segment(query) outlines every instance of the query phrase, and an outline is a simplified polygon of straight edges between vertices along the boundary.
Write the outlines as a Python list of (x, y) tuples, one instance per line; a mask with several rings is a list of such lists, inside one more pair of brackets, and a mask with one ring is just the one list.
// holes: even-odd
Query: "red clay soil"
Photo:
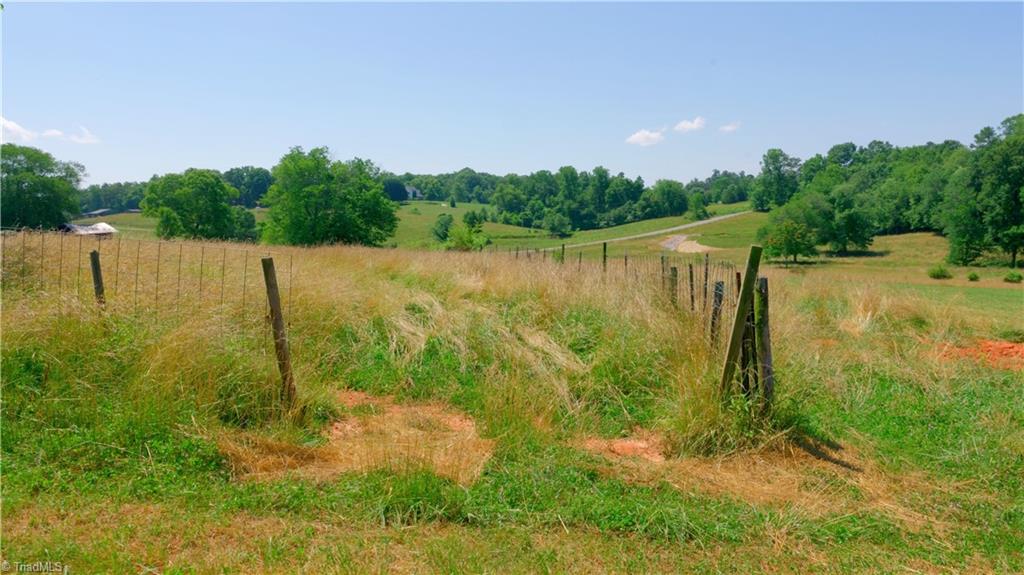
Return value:
[(987, 363), (994, 367), (1013, 370), (1024, 369), (1024, 343), (1016, 343), (992, 340), (979, 340), (975, 345), (968, 347), (950, 347), (943, 351), (943, 356), (951, 358), (968, 358)]

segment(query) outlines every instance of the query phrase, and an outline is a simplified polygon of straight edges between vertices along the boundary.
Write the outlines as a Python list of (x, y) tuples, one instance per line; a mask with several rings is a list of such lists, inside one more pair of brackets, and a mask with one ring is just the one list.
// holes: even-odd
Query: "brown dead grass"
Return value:
[(915, 531), (931, 526), (939, 535), (945, 531), (946, 521), (915, 510), (909, 501), (920, 494), (934, 492), (941, 489), (921, 473), (911, 472), (896, 474), (885, 471), (871, 458), (852, 448), (807, 441), (777, 440), (763, 448), (719, 457), (694, 457), (672, 458), (666, 456), (666, 441), (659, 434), (637, 429), (633, 436), (616, 439), (586, 438), (576, 444), (583, 449), (603, 456), (610, 462), (605, 472), (635, 483), (650, 484), (665, 482), (680, 490), (736, 498), (751, 504), (794, 508), (812, 517), (869, 510), (877, 511)]
[(327, 480), (345, 472), (384, 469), (399, 471), (426, 469), (464, 485), (471, 483), (479, 476), (493, 451), (493, 440), (479, 438), (474, 419), (447, 406), (435, 403), (397, 404), (392, 397), (374, 397), (358, 391), (342, 391), (337, 396), (338, 402), (349, 410), (357, 412), (332, 423), (326, 431), (327, 444), (321, 446), (305, 447), (246, 434), (227, 434), (219, 438), (219, 446), (228, 457), (236, 474), (245, 479), (271, 479), (289, 472), (319, 480)]

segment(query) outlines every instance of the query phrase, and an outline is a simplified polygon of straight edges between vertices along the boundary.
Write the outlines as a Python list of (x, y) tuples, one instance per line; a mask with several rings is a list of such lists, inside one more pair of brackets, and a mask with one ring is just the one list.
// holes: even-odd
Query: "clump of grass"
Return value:
[(979, 274), (976, 272), (970, 272), (967, 277), (968, 281), (973, 282), (977, 282), (981, 279), (980, 278)]
[(951, 273), (944, 265), (940, 263), (933, 266), (929, 268), (927, 273), (930, 278), (939, 280), (946, 279), (950, 279), (953, 277)]
[(1013, 283), (1020, 283), (1024, 280), (1024, 276), (1020, 272), (1012, 271), (1006, 274), (1003, 279), (1004, 282)]

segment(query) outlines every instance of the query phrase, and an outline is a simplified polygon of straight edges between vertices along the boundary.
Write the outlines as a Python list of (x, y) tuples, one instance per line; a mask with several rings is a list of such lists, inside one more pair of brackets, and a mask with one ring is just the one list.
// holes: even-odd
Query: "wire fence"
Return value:
[(293, 250), (252, 244), (143, 240), (26, 230), (4, 231), (0, 238), (0, 272), (5, 287), (15, 287), (33, 292), (33, 298), (52, 302), (55, 313), (60, 313), (68, 306), (92, 300), (94, 296), (94, 281), (89, 254), (94, 251), (98, 254), (99, 270), (103, 279), (105, 307), (110, 311), (185, 317), (192, 314), (213, 312), (246, 314), (265, 313), (267, 306), (260, 257), (276, 257), (285, 313), (291, 310), (294, 279)]
[(717, 340), (722, 332), (721, 325), (728, 325), (733, 320), (742, 282), (742, 274), (732, 262), (713, 258), (708, 253), (698, 254), (665, 253), (661, 254), (630, 254), (627, 249), (614, 254), (609, 251), (609, 244), (573, 249), (558, 248), (538, 249), (508, 248), (492, 250), (492, 255), (535, 264), (557, 266), (569, 273), (578, 272), (591, 278), (595, 271), (612, 281), (638, 284), (644, 282), (653, 285), (682, 313), (690, 315), (700, 324), (705, 326), (711, 339)]
[[(170, 316), (182, 321), (205, 314), (217, 314), (251, 320), (262, 316), (273, 320), (280, 361), (289, 365), (286, 330), (293, 315), (296, 248), (220, 242), (162, 241), (23, 230), (0, 232), (0, 283), (4, 288), (17, 287), (37, 301), (51, 302), (54, 313), (62, 314), (68, 306), (80, 306), (93, 299), (109, 312), (150, 314), (157, 319)], [(518, 260), (518, 267), (547, 266), (547, 271), (569, 275), (571, 281), (608, 281), (610, 288), (628, 292), (633, 285), (665, 298), (679, 313), (688, 314), (705, 332), (710, 345), (719, 350), (723, 341), (728, 343), (722, 386), (727, 387), (733, 364), (742, 378), (745, 393), (759, 377), (768, 381), (766, 401), (770, 401), (771, 361), (767, 322), (767, 279), (757, 277), (757, 261), (747, 267), (750, 281), (730, 262), (713, 259), (707, 254), (609, 255), (606, 242), (599, 258), (584, 257), (583, 250), (515, 250), (493, 252), (488, 256)], [(266, 284), (260, 259), (272, 256), (276, 262), (274, 310), (267, 300), (272, 287)], [(755, 334), (755, 325), (763, 315), (765, 325)], [(281, 374), (290, 383), (290, 367)], [(755, 297), (761, 310), (755, 318)]]

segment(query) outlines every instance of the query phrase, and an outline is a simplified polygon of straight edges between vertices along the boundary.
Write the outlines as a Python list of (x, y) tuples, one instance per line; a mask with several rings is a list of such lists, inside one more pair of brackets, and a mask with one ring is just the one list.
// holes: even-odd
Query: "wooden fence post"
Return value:
[(605, 273), (607, 270), (607, 260), (608, 256), (607, 251), (607, 242), (603, 242), (602, 246), (603, 246), (602, 269)]
[(579, 272), (582, 268), (582, 251), (581, 251), (579, 252), (578, 253), (578, 270)]
[(674, 308), (677, 304), (678, 282), (678, 270), (676, 266), (671, 266), (670, 269), (669, 281), (670, 299), (671, 303)]
[(695, 286), (694, 267), (692, 262), (688, 264), (689, 285), (690, 307), (691, 312), (695, 312)]
[(105, 296), (101, 265), (100, 264), (100, 255), (98, 251), (94, 250), (90, 252), (90, 259), (92, 276), (95, 296), (97, 302), (101, 308), (105, 306)]
[(768, 279), (763, 277), (758, 279), (757, 290), (755, 294), (755, 299), (757, 351), (757, 358), (763, 398), (763, 410), (770, 409), (774, 391), (774, 378), (770, 336)]
[(751, 306), (753, 297), (753, 289), (757, 276), (762, 251), (762, 247), (758, 245), (751, 245), (749, 252), (741, 289), (737, 303), (733, 326), (730, 335), (720, 385), (720, 389), (723, 402), (727, 399), (729, 386), (736, 372), (737, 364), (746, 329), (747, 313)]
[(703, 300), (703, 305), (702, 310), (705, 314), (707, 312), (709, 293), (709, 282), (710, 278), (709, 269), (709, 256), (706, 252), (704, 255)]
[(565, 262), (565, 243), (561, 244), (561, 250), (560, 263), (564, 264)]
[(290, 355), (275, 269), (273, 257), (266, 257), (261, 259), (271, 317), (275, 348), (279, 368), (282, 378), (282, 384), (281, 397), (285, 405), (289, 409), (293, 406), (296, 392), (291, 366)]
[(725, 285), (723, 281), (715, 281), (710, 324), (710, 338), (713, 344), (717, 343), (718, 337), (722, 306), (725, 289)]

